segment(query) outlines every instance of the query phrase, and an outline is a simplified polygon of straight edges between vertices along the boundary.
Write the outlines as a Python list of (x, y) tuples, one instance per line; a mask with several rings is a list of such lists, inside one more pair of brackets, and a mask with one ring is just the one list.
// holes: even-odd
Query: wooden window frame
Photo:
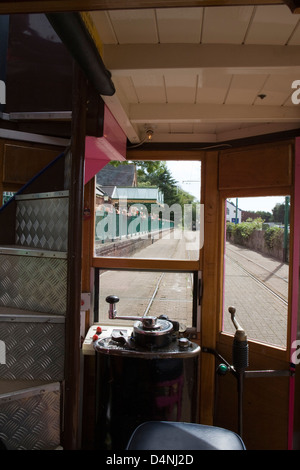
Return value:
[[(266, 356), (285, 363), (290, 363), (291, 338), (289, 332), (291, 331), (292, 309), (293, 269), (294, 223), (294, 206), (295, 202), (294, 195), (294, 160), (293, 156), (294, 148), (294, 142), (290, 141), (274, 144), (273, 145), (288, 149), (287, 155), (290, 159), (289, 170), (289, 176), (290, 184), (286, 181), (286, 174), (284, 178), (287, 184), (274, 184), (273, 187), (267, 186), (242, 188), (238, 187), (234, 188), (219, 189), (219, 208), (221, 216), (221, 220), (225, 221), (225, 201), (229, 198), (276, 196), (290, 196), (290, 230), (289, 251), (290, 255), (289, 272), (288, 306), (287, 315), (287, 337), (286, 346), (282, 347), (265, 343), (252, 339), (248, 339), (249, 346), (252, 354), (261, 354), (262, 350)], [(228, 348), (232, 343), (233, 335), (227, 332), (222, 331), (223, 309), (223, 292), (224, 270), (224, 249), (225, 223), (222, 223), (220, 228), (221, 238), (220, 266), (219, 281), (220, 285), (219, 308), (219, 314), (216, 333), (218, 346)], [(272, 143), (265, 146), (268, 153), (272, 147)], [(243, 148), (236, 151), (243, 151)]]
[[(132, 269), (145, 270), (189, 272), (201, 271), (202, 263), (201, 248), (199, 251), (199, 260), (183, 260), (161, 259), (124, 258), (122, 257), (100, 257), (94, 255), (94, 239), (91, 239), (92, 250), (93, 254), (92, 261), (92, 266), (96, 268), (109, 269), (115, 269), (130, 270)], [(202, 163), (203, 157), (203, 153), (194, 151), (132, 151), (127, 151), (127, 160), (132, 161), (198, 161)], [(203, 174), (201, 165), (201, 181)], [(202, 188), (201, 190), (200, 197), (202, 201)]]

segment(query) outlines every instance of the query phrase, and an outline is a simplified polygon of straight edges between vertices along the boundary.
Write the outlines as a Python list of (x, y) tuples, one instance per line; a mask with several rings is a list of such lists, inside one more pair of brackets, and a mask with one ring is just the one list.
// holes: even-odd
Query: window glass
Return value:
[(249, 339), (285, 348), (287, 336), (288, 300), (289, 266), (289, 239), (290, 227), (289, 223), (290, 199), (287, 195), (282, 197), (232, 198), (225, 201), (226, 227), (225, 253), (224, 260), (224, 271), (223, 332), (234, 333), (235, 330), (228, 311), (228, 306), (234, 306), (236, 310), (236, 317), (239, 323), (245, 330)]
[(12, 192), (6, 191), (2, 193), (2, 205), (6, 204), (14, 195), (16, 193)]
[(151, 162), (128, 162), (124, 163), (114, 162), (109, 163), (97, 174), (96, 193), (95, 238), (95, 255), (103, 257), (127, 257), (190, 260), (199, 260), (199, 251), (203, 243), (202, 227), (203, 209), (200, 202), (201, 170), (200, 162), (188, 161), (182, 162), (178, 161), (172, 162), (150, 161)]
[(158, 317), (165, 314), (170, 320), (175, 320), (187, 327), (193, 326), (193, 290), (194, 278), (192, 273), (184, 272), (154, 272), (138, 271), (108, 270), (100, 272), (99, 281), (99, 303), (98, 308), (99, 322), (103, 324), (121, 324), (128, 325), (128, 320), (109, 320), (108, 315), (109, 304), (106, 301), (106, 297), (110, 295), (115, 295), (120, 299), (116, 306), (118, 316), (136, 316), (141, 317), (145, 315)]

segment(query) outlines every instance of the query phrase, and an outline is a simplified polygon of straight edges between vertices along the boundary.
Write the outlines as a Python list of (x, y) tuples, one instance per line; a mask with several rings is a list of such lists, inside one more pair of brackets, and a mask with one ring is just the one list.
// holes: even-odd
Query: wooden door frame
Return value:
[[(197, 339), (201, 346), (215, 348), (219, 345), (226, 348), (230, 346), (232, 339), (229, 335), (220, 335), (221, 308), (222, 302), (223, 266), (222, 262), (223, 256), (222, 242), (224, 231), (224, 205), (222, 201), (229, 192), (219, 187), (219, 163), (222, 151), (197, 152), (191, 151), (143, 151), (129, 152), (127, 160), (201, 160), (202, 169), (201, 174), (201, 201), (204, 205), (204, 243), (199, 262), (193, 262), (188, 266), (193, 270), (202, 271), (203, 293), (201, 303), (201, 328)], [(188, 267), (185, 262), (173, 260), (161, 261), (120, 259), (98, 258), (93, 256), (94, 229), (88, 231), (90, 239), (88, 244), (89, 248), (89, 257), (92, 268), (104, 267), (108, 269), (117, 266), (123, 269), (141, 269), (184, 270)], [(213, 356), (208, 354), (201, 354), (200, 381), (200, 400), (199, 421), (203, 424), (214, 424), (215, 361)], [(270, 195), (281, 194), (292, 187), (282, 186), (276, 189), (259, 188), (259, 189), (250, 188), (247, 195), (265, 195), (268, 190)], [(273, 360), (284, 359), (281, 351), (275, 351)], [(277, 148), (277, 143), (270, 143), (265, 146), (272, 147)], [(247, 148), (253, 149), (263, 147), (254, 145)], [(293, 145), (294, 141), (287, 141), (287, 145)]]
[[(273, 187), (264, 187), (259, 174), (257, 187), (255, 187), (256, 182), (247, 185), (247, 181), (241, 181), (245, 188), (224, 188), (219, 173), (218, 186), (214, 185), (215, 194), (210, 195), (218, 201), (218, 214), (219, 218), (216, 222), (216, 226), (219, 233), (219, 239), (215, 234), (215, 243), (219, 244), (219, 251), (215, 250), (215, 264), (216, 268), (215, 279), (215, 291), (218, 299), (214, 301), (216, 319), (214, 325), (210, 325), (210, 333), (211, 347), (215, 347), (224, 357), (231, 358), (232, 336), (221, 332), (223, 305), (223, 270), (225, 221), (225, 199), (232, 196), (245, 197), (290, 194), (293, 208), (295, 207), (294, 192), (294, 140), (262, 146), (254, 146), (225, 152), (228, 154), (238, 152), (242, 155), (252, 154), (264, 152), (275, 155), (288, 148), (286, 154), (290, 159), (291, 167), (287, 179), (280, 180), (280, 172), (274, 180)], [(253, 341), (249, 341), (249, 346), (253, 360), (257, 365), (253, 368), (264, 369), (271, 368), (285, 370), (289, 370), (291, 346), (291, 341), (288, 335), (287, 348), (275, 348)], [(287, 377), (278, 379), (277, 384), (281, 388), (283, 398), (281, 414), (279, 419), (282, 426), (282, 443), (277, 435), (277, 444), (289, 447), (291, 439), (292, 431), (289, 425), (290, 413), (289, 407), (291, 403), (289, 389), (293, 380)], [(288, 320), (288, 332), (291, 328), (292, 294), (293, 282), (298, 284), (299, 277), (293, 277), (293, 266), (290, 262), (289, 305)], [(203, 385), (206, 391), (205, 397), (209, 399), (208, 395), (209, 391), (213, 395), (215, 380), (210, 376), (210, 380), (207, 385)], [(290, 251), (290, 259), (293, 259), (293, 230), (291, 230)], [(211, 313), (203, 308), (202, 313), (202, 327), (204, 327), (205, 317)], [(208, 236), (213, 237), (213, 232), (209, 235), (209, 226), (206, 226), (205, 240)], [(203, 370), (203, 376), (207, 381), (207, 371)], [(293, 227), (293, 214), (291, 210), (291, 227)], [(204, 206), (209, 207), (209, 202), (206, 198)], [(204, 270), (203, 274), (204, 280), (208, 273)], [(272, 387), (270, 381), (264, 388)], [(219, 156), (219, 161), (224, 153), (220, 151)], [(232, 423), (224, 421), (230, 427)], [(289, 439), (285, 439), (285, 431)], [(215, 334), (216, 342), (212, 341)], [(220, 425), (219, 421), (213, 424)], [(209, 333), (206, 331), (206, 338)], [(205, 404), (202, 399), (202, 406)], [(274, 379), (264, 379), (268, 381)], [(213, 409), (210, 405), (209, 410)], [(212, 185), (209, 190), (212, 191)], [(267, 176), (273, 181), (271, 177)]]

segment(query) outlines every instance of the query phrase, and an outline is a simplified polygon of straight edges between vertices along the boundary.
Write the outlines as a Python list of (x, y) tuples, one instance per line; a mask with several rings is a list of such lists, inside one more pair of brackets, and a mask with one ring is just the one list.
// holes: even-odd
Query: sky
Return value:
[(201, 200), (200, 199), (201, 167), (200, 162), (194, 161), (186, 161), (182, 162), (174, 161), (167, 161), (167, 165), (173, 177), (178, 183), (179, 187), (190, 194), (192, 194), (197, 200)]
[[(277, 203), (285, 203), (285, 197), (271, 196), (266, 197), (262, 197), (240, 198), (238, 200), (238, 207), (242, 210), (247, 210), (256, 212), (257, 211), (264, 211), (272, 213), (272, 209), (274, 208)], [(231, 197), (231, 202), (236, 203), (236, 199)]]
[[(178, 184), (182, 189), (195, 196), (198, 201), (200, 198), (200, 180), (201, 172), (200, 162), (192, 161), (186, 161), (182, 162), (174, 161), (168, 161), (167, 165), (173, 177), (178, 183)], [(262, 211), (271, 212), (277, 203), (285, 203), (285, 197), (271, 196), (264, 197), (238, 198), (238, 207), (243, 210), (256, 211)], [(236, 200), (234, 197), (230, 200), (236, 205)]]

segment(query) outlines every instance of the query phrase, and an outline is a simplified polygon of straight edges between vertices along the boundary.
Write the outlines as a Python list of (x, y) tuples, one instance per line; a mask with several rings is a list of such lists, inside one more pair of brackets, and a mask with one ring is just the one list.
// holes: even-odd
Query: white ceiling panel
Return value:
[(147, 73), (140, 73), (132, 76), (132, 81), (135, 87), (137, 97), (139, 103), (166, 103), (166, 95), (164, 77), (161, 75), (157, 75), (151, 71)]
[(137, 10), (120, 10), (110, 11), (109, 14), (118, 43), (123, 44), (149, 44), (158, 42), (158, 38), (155, 13), (155, 10), (151, 9), (141, 9)]
[(193, 123), (171, 123), (170, 126), (170, 132), (173, 133), (177, 133), (192, 134), (194, 130), (193, 127)]
[(256, 75), (246, 75), (234, 75), (231, 82), (226, 99), (225, 103), (230, 105), (231, 104), (243, 104), (252, 105), (256, 98), (258, 90), (261, 90), (268, 76), (264, 74)]
[(299, 20), (292, 34), (289, 39), (288, 44), (288, 45), (293, 46), (300, 45), (300, 20)]
[(203, 29), (202, 34), (202, 43), (226, 44), (239, 44), (243, 43), (253, 11), (254, 6), (244, 7), (217, 7), (205, 8)]
[(160, 43), (200, 43), (201, 39), (202, 22), (203, 12), (203, 8), (176, 8), (174, 9), (158, 9), (156, 12), (158, 29), (159, 39)]
[(197, 92), (196, 102), (200, 103), (223, 104), (226, 97), (226, 94), (231, 81), (231, 74), (228, 74), (226, 70), (214, 69), (205, 69), (198, 75)]
[(123, 76), (119, 77), (114, 77), (114, 84), (121, 101), (129, 103), (138, 103), (138, 98), (136, 89), (131, 77), (126, 76)]
[(116, 44), (118, 43), (111, 20), (110, 19), (109, 13), (105, 11), (95, 11), (92, 15), (93, 21), (96, 28), (101, 41), (105, 44)]
[(168, 72), (164, 74), (165, 83), (166, 89), (166, 99), (168, 103), (194, 103), (195, 99), (197, 80), (197, 75), (190, 73), (181, 73), (177, 71), (172, 72)]
[(287, 5), (272, 5), (270, 6), (257, 6), (255, 13), (245, 41), (246, 44), (264, 44), (283, 45), (287, 44), (299, 20), (299, 15), (292, 15)]
[(199, 133), (197, 134), (204, 133), (211, 134), (215, 133), (216, 129), (216, 123), (194, 123), (193, 128), (195, 133)]

